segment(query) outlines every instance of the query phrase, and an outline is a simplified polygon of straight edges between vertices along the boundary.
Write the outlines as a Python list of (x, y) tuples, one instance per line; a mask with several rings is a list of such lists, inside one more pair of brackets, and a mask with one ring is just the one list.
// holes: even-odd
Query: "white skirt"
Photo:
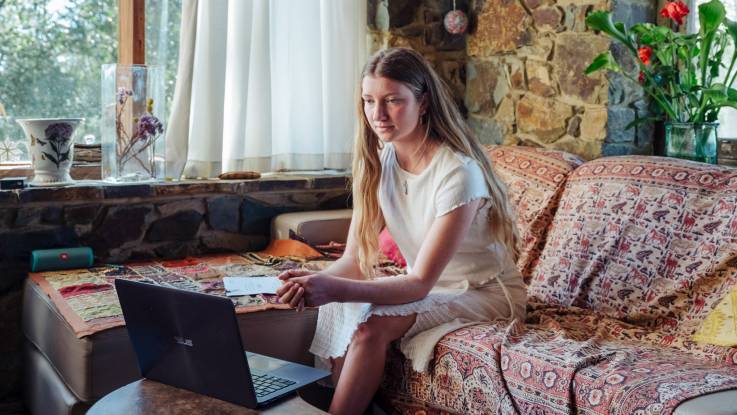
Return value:
[(500, 319), (519, 319), (524, 321), (526, 302), (526, 288), (521, 277), (515, 278), (502, 282), (498, 278), (482, 288), (461, 290), (457, 289), (435, 288), (423, 299), (412, 303), (393, 305), (378, 305), (367, 303), (330, 303), (320, 307), (315, 335), (310, 350), (316, 357), (316, 366), (330, 369), (329, 358), (337, 358), (345, 355), (358, 326), (374, 315), (381, 316), (395, 316), (416, 314), (416, 321), (400, 340), (400, 349), (404, 356), (412, 362), (413, 369), (418, 372), (426, 372), (432, 359), (435, 346), (442, 337), (449, 333), (465, 326)]

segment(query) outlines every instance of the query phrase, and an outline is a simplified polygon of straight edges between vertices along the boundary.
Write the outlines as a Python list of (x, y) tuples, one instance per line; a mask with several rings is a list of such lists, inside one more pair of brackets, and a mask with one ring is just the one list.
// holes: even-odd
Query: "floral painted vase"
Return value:
[(33, 186), (42, 186), (70, 184), (74, 181), (69, 174), (73, 159), (73, 135), (76, 128), (84, 120), (80, 118), (70, 118), (62, 119), (16, 119), (23, 129), (28, 140), (34, 175), (33, 179), (29, 184)]

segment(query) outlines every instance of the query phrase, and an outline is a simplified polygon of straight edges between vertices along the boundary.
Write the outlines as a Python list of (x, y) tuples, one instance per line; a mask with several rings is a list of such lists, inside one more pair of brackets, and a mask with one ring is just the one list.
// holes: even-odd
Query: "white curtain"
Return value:
[[(729, 107), (724, 107), (720, 110), (718, 118), (719, 124), (718, 133), (718, 137), (723, 138), (737, 138), (737, 110)], [(689, 0), (688, 5), (690, 12), (688, 16), (687, 29), (689, 33), (696, 33), (699, 31), (698, 10), (698, 5), (708, 2), (710, 0)], [(721, 0), (724, 5), (727, 12), (727, 18), (734, 21), (737, 20), (737, 0)], [(726, 71), (730, 64), (734, 48), (731, 42), (726, 49), (723, 58), (724, 67), (722, 69), (721, 77), (726, 76)]]
[(356, 123), (355, 106), (357, 81), (366, 58), (366, 0), (183, 0), (180, 63), (167, 141), (167, 176), (178, 177), (183, 170), (185, 177), (212, 177), (226, 171), (251, 170), (261, 171), (292, 170), (308, 170), (349, 167)]

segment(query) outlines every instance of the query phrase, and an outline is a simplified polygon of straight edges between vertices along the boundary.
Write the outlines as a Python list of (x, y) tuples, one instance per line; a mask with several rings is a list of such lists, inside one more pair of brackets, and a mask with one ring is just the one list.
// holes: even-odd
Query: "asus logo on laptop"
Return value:
[(186, 339), (182, 337), (178, 336), (175, 336), (174, 339), (176, 343), (186, 346), (191, 347), (193, 347), (193, 343), (191, 339)]

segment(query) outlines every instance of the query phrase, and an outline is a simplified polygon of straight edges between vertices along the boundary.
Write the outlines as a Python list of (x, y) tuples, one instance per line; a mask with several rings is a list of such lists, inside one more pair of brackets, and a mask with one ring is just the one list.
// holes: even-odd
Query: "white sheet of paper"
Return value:
[(282, 285), (282, 281), (275, 277), (266, 277), (262, 276), (258, 277), (240, 276), (242, 277), (224, 277), (223, 280), (227, 296), (235, 296), (261, 294), (276, 294), (276, 289)]

